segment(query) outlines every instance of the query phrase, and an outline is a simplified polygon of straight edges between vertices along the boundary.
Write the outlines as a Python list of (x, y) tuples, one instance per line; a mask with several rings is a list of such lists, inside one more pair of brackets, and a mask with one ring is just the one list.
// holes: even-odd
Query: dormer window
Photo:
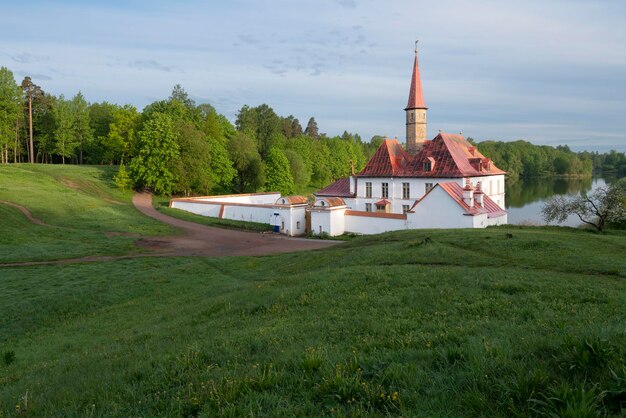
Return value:
[(483, 167), (482, 161), (478, 161), (478, 171), (482, 171), (482, 167)]
[(423, 163), (424, 171), (430, 172), (432, 169), (432, 165), (430, 161), (426, 161)]

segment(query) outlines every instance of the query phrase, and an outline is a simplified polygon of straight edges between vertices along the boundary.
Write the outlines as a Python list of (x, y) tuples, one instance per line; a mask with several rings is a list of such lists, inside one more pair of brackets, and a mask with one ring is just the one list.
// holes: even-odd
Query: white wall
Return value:
[(431, 228), (474, 228), (474, 216), (468, 216), (461, 206), (441, 188), (437, 187), (422, 201), (413, 209), (414, 213), (407, 214), (408, 221), (410, 229)]
[(376, 234), (391, 231), (407, 229), (407, 220), (403, 219), (388, 218), (365, 216), (360, 216), (352, 214), (348, 215), (345, 215), (345, 228), (346, 232), (349, 232), (361, 234)]
[(281, 195), (280, 193), (259, 193), (257, 194), (248, 194), (232, 195), (212, 196), (198, 197), (192, 198), (195, 200), (209, 202), (224, 202), (231, 203), (254, 204), (260, 204), (273, 205)]
[[(389, 197), (387, 198), (391, 203), (391, 213), (402, 213), (402, 205), (409, 205), (410, 208), (417, 199), (421, 198), (425, 193), (425, 188), (427, 183), (435, 184), (439, 183), (454, 182), (462, 186), (465, 186), (465, 178), (374, 178), (358, 177), (356, 186), (357, 194), (356, 198), (352, 199), (350, 198), (344, 199), (349, 209), (361, 211), (365, 211), (365, 204), (369, 203), (373, 204), (382, 199), (382, 183), (389, 183)], [(482, 190), (491, 197), (494, 202), (504, 209), (505, 201), (504, 183), (506, 179), (504, 175), (469, 177), (475, 187), (478, 181), (482, 181)], [(410, 199), (402, 199), (403, 185), (404, 182), (409, 183), (410, 195)], [(372, 198), (366, 198), (366, 182), (372, 182)]]
[[(279, 225), (282, 227), (281, 232), (290, 236), (303, 235), (306, 227), (305, 214), (306, 205), (288, 207), (272, 205), (263, 205), (254, 204), (218, 202), (214, 200), (200, 199), (197, 203), (189, 199), (172, 200), (171, 207), (183, 210), (200, 215), (219, 218), (220, 212), (223, 209), (221, 218), (224, 219), (271, 224), (272, 214), (279, 213)], [(272, 198), (272, 204), (277, 198)], [(245, 194), (242, 198), (248, 198)]]
[(173, 200), (170, 207), (183, 210), (200, 215), (204, 216), (215, 217), (219, 217), (219, 213), (222, 205), (220, 204), (195, 203), (190, 201), (183, 201)]
[(342, 235), (345, 231), (345, 207), (340, 208), (322, 209), (310, 209), (311, 223), (311, 233), (318, 235), (322, 232), (332, 236)]

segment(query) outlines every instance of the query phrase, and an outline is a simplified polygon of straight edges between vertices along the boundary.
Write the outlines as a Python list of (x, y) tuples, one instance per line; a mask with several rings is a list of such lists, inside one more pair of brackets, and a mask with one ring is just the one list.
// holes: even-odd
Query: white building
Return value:
[[(416, 49), (408, 103), (405, 109), (407, 145), (406, 150), (394, 139), (386, 139), (381, 145), (362, 171), (347, 178), (343, 178), (316, 193), (316, 197), (337, 197), (343, 199), (350, 216), (369, 214), (406, 215), (406, 228), (484, 227), (493, 224), (503, 224), (507, 222), (505, 208), (505, 173), (460, 135), (441, 132), (432, 140), (426, 140), (426, 116), (427, 108), (424, 103)], [(477, 193), (480, 199), (458, 200), (462, 190), (471, 186), (472, 194)], [(465, 213), (461, 214), (453, 202), (461, 203)], [(353, 232), (349, 228), (363, 230), (362, 226), (358, 227), (348, 227), (347, 231)], [(489, 220), (483, 219), (487, 215)]]
[(300, 235), (308, 232), (333, 236), (345, 233), (372, 234), (396, 230), (426, 228), (478, 228), (508, 223), (505, 209), (505, 173), (460, 135), (440, 132), (433, 140), (426, 140), (426, 107), (424, 103), (416, 49), (408, 103), (405, 109), (407, 143), (406, 150), (394, 139), (386, 139), (360, 173), (339, 180), (316, 193), (315, 203), (307, 207), (306, 198), (300, 196), (282, 197), (276, 193), (219, 196), (172, 200), (171, 206), (209, 216), (267, 223), (278, 226), (279, 231), (288, 235)]

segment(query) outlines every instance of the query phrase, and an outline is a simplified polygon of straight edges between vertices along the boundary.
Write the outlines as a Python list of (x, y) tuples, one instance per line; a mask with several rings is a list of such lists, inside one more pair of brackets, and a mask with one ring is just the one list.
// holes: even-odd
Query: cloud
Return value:
[(33, 63), (38, 61), (42, 61), (48, 59), (48, 57), (44, 56), (33, 55), (29, 53), (25, 52), (21, 52), (13, 55), (11, 57), (15, 62), (23, 64), (28, 64)]
[(349, 9), (355, 9), (357, 5), (355, 1), (356, 0), (336, 0), (336, 4), (337, 3), (342, 6)]
[(147, 59), (145, 60), (135, 60), (128, 63), (128, 67), (139, 69), (154, 70), (166, 72), (170, 72), (172, 69), (172, 67), (164, 65), (154, 60)]
[(17, 71), (16, 74), (17, 74), (21, 77), (25, 77), (27, 76), (31, 77), (32, 80), (37, 81), (46, 81), (53, 80), (53, 78), (47, 75), (43, 74), (33, 73), (22, 71)]

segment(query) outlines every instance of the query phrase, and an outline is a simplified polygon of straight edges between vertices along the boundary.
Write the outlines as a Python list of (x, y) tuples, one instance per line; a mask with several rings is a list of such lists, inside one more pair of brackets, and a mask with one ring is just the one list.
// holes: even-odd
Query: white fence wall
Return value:
[(366, 215), (346, 214), (345, 217), (345, 228), (346, 232), (349, 232), (361, 234), (376, 234), (391, 231), (407, 229), (407, 220), (403, 219), (382, 217), (375, 217)]

